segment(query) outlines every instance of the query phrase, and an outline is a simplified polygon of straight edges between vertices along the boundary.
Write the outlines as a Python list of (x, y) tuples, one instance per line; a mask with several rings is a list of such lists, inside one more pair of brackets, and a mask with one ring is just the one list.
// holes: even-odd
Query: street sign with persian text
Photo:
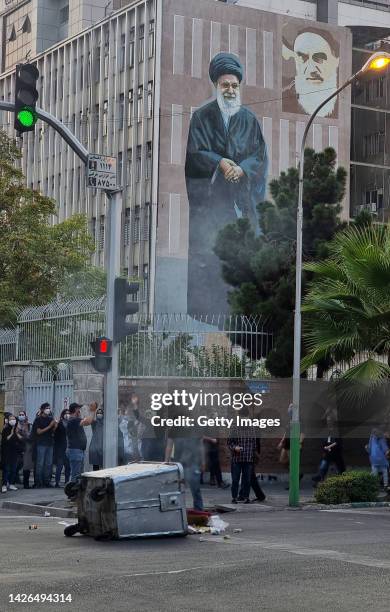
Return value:
[(90, 154), (88, 157), (87, 172), (87, 187), (91, 188), (109, 190), (117, 190), (117, 161), (115, 157), (111, 157), (94, 154)]

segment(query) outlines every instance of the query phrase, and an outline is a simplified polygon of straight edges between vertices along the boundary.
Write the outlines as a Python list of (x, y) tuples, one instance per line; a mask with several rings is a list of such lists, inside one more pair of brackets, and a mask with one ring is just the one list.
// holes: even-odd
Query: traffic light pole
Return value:
[[(122, 201), (122, 190), (110, 191), (105, 191), (110, 203), (108, 210), (108, 229), (109, 241), (106, 252), (107, 285), (106, 328), (106, 335), (111, 339), (113, 338), (114, 322), (114, 289), (115, 277), (120, 275), (120, 236)], [(105, 383), (104, 410), (105, 414), (104, 425), (104, 452), (103, 457), (104, 467), (112, 467), (117, 465), (118, 431), (118, 384), (119, 362), (119, 344), (112, 343), (112, 363), (111, 370), (105, 375)], [(88, 151), (64, 124), (55, 117), (36, 106), (35, 111), (39, 119), (53, 127), (84, 163), (86, 165), (88, 161)], [(0, 109), (11, 112), (15, 111), (15, 104), (0, 99)]]
[[(120, 243), (122, 200), (122, 190), (112, 192), (106, 192), (110, 202), (108, 209), (108, 243), (106, 247), (107, 267), (106, 328), (107, 337), (114, 339), (114, 310), (115, 278), (120, 275)], [(112, 347), (112, 356), (111, 369), (105, 374), (104, 405), (104, 438), (103, 457), (104, 467), (113, 467), (117, 465), (118, 442), (118, 399), (119, 365), (119, 343), (113, 342)]]

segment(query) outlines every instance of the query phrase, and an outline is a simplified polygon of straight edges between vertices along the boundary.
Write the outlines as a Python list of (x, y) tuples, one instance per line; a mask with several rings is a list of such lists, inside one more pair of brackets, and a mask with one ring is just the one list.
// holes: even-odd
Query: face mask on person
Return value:
[(18, 417), (20, 422), (24, 422), (26, 420), (26, 416), (24, 415), (19, 415), (19, 417)]
[(102, 420), (103, 418), (103, 414), (99, 413), (96, 415), (96, 417), (98, 420)]
[(47, 415), (51, 415), (51, 410), (50, 408), (46, 408), (44, 411), (44, 414)]
[(9, 425), (12, 427), (16, 425), (16, 420), (14, 419), (10, 419), (9, 421)]

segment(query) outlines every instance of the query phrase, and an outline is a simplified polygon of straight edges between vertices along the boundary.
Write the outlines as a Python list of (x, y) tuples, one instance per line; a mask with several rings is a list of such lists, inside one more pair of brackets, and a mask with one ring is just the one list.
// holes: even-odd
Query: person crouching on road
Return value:
[(8, 424), (5, 425), (2, 432), (1, 441), (2, 467), (3, 478), (2, 481), (2, 493), (6, 493), (8, 489), (14, 491), (18, 489), (15, 485), (15, 481), (19, 454), (23, 443), (22, 437), (17, 429), (17, 419), (13, 414), (9, 414), (8, 419)]
[(83, 468), (85, 451), (87, 446), (87, 438), (84, 429), (85, 426), (91, 425), (95, 418), (95, 414), (97, 409), (97, 403), (94, 402), (89, 405), (90, 415), (84, 418), (81, 417), (81, 405), (77, 403), (71, 403), (69, 407), (69, 415), (70, 415), (66, 429), (67, 441), (67, 446), (66, 455), (69, 461), (70, 467), (70, 481), (75, 482), (80, 476)]

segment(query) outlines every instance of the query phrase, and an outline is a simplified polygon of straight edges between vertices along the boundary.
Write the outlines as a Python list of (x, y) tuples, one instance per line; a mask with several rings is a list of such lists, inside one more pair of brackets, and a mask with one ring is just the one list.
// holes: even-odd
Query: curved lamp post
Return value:
[(302, 233), (303, 211), (303, 186), (304, 164), (304, 155), (307, 136), (310, 128), (319, 111), (332, 99), (340, 94), (340, 92), (368, 71), (375, 70), (381, 70), (390, 64), (390, 53), (384, 52), (375, 52), (363, 66), (320, 104), (311, 115), (305, 129), (302, 140), (299, 165), (299, 183), (297, 217), (296, 275), (294, 330), (293, 382), (293, 408), (290, 432), (290, 467), (289, 506), (299, 506), (300, 443), (300, 373), (301, 351), (301, 296), (302, 274)]

